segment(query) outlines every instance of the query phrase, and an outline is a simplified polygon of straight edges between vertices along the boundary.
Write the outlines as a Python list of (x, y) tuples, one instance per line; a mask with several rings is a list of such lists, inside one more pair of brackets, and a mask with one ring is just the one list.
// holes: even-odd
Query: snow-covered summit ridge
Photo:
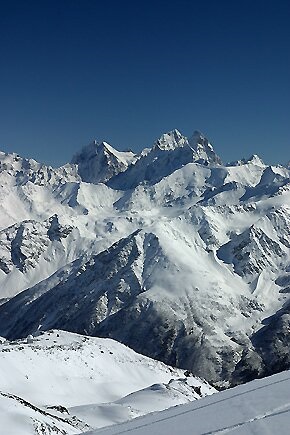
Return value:
[[(124, 152), (118, 151), (105, 141), (100, 143), (94, 141), (83, 149), (73, 157), (72, 164), (77, 165), (78, 173), (83, 181), (95, 183), (101, 182), (108, 183), (114, 187), (123, 189), (129, 187), (130, 179), (132, 186), (144, 182), (156, 182), (157, 178), (148, 175), (149, 172), (158, 172), (162, 176), (167, 175), (165, 170), (164, 165), (168, 166), (170, 171), (173, 171), (182, 165), (195, 161), (204, 164), (220, 165), (222, 162), (205, 136), (196, 131), (190, 139), (183, 135), (176, 128), (162, 135), (156, 140), (151, 148), (146, 148), (137, 155), (130, 151)], [(124, 185), (124, 178), (128, 179)]]
[(232, 162), (228, 163), (227, 166), (239, 166), (243, 165), (252, 164), (259, 166), (264, 167), (266, 166), (262, 159), (256, 154), (254, 154), (248, 158), (243, 158), (239, 160)]
[[(58, 168), (54, 168), (48, 165), (40, 163), (33, 159), (24, 158), (15, 153), (6, 153), (0, 151), (0, 174), (8, 176), (13, 180), (15, 185), (24, 185), (31, 182), (37, 185), (53, 184), (56, 185), (67, 182), (80, 181), (75, 165), (66, 164)], [(9, 178), (5, 177), (2, 181), (6, 184)]]
[[(95, 140), (85, 146), (73, 156), (71, 163), (58, 168), (53, 168), (37, 162), (32, 159), (24, 159), (15, 153), (9, 154), (0, 152), (0, 172), (4, 171), (11, 175), (17, 175), (18, 184), (30, 181), (44, 184), (53, 180), (57, 185), (65, 176), (65, 181), (73, 181), (77, 182), (81, 180), (88, 183), (109, 183), (112, 187), (126, 189), (144, 182), (154, 183), (160, 179), (156, 176), (148, 175), (148, 173), (160, 173), (161, 178), (186, 164), (192, 162), (210, 166), (222, 165), (222, 161), (215, 151), (212, 145), (203, 133), (196, 130), (189, 139), (176, 129), (161, 135), (154, 143), (152, 147), (146, 148), (138, 154), (128, 151), (119, 151), (107, 142), (99, 142)], [(263, 166), (263, 162), (255, 155), (248, 160), (243, 159), (232, 164), (237, 165), (249, 163)], [(126, 172), (125, 178), (121, 173)], [(164, 166), (168, 166), (167, 172)], [(128, 179), (125, 183), (124, 178)]]
[(177, 129), (172, 130), (172, 131), (165, 133), (154, 143), (153, 148), (157, 148), (157, 147), (162, 150), (172, 150), (178, 147), (182, 147), (186, 145), (188, 145), (188, 141), (186, 137), (181, 134)]
[(200, 132), (196, 130), (193, 134), (189, 140), (189, 144), (196, 152), (196, 160), (205, 163), (218, 164), (218, 165), (222, 164), (222, 162), (220, 158), (215, 152), (212, 145), (211, 145), (206, 137)]
[(89, 144), (82, 148), (83, 149), (72, 158), (72, 163), (78, 165), (79, 161), (92, 159), (99, 154), (105, 153), (105, 154), (113, 156), (124, 164), (128, 164), (134, 161), (135, 155), (132, 151), (118, 151), (108, 143), (104, 141), (102, 142), (98, 142), (95, 140)]
[(126, 170), (129, 165), (135, 161), (136, 157), (133, 152), (124, 152), (118, 151), (106, 142), (97, 143), (99, 142), (95, 141), (86, 146), (78, 153), (74, 156), (71, 163), (77, 165), (79, 174), (83, 181), (92, 183), (105, 182), (115, 175)]
[(192, 161), (198, 161), (215, 164), (222, 164), (221, 160), (216, 154), (212, 146), (209, 141), (200, 131), (196, 130), (193, 134), (189, 139), (185, 136), (180, 133), (177, 129), (171, 131), (162, 135), (153, 145), (153, 149), (158, 148), (165, 151), (171, 151), (180, 148), (187, 147), (191, 148), (193, 152), (192, 157)]
[(221, 161), (214, 151), (208, 140), (200, 133), (194, 135), (191, 142), (176, 129), (162, 135), (154, 144), (152, 148), (143, 150), (139, 155), (136, 161), (132, 164), (124, 171), (118, 174), (108, 181), (108, 185), (116, 189), (125, 190), (134, 188), (138, 185), (143, 184), (148, 184), (153, 185), (159, 182), (162, 178), (166, 177), (189, 163), (195, 163), (207, 166), (217, 166), (221, 165)]

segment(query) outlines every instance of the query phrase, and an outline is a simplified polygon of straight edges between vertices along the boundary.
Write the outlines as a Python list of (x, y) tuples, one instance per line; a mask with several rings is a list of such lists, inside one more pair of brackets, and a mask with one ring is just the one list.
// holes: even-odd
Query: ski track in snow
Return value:
[(211, 435), (221, 433), (227, 433), (235, 431), (235, 429), (237, 429), (241, 428), (246, 425), (253, 423), (257, 421), (266, 419), (271, 417), (276, 416), (290, 412), (290, 407), (289, 409), (290, 404), (288, 404), (284, 407), (275, 409), (270, 412), (242, 422), (234, 425), (222, 428), (217, 430), (206, 432), (199, 435)]

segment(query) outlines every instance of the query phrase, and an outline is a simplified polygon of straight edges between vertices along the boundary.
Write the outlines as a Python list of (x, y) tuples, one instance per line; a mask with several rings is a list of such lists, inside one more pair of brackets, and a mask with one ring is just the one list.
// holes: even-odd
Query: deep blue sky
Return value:
[(75, 152), (93, 139), (106, 140), (119, 149), (130, 147), (137, 151), (149, 145), (164, 132), (177, 128), (188, 137), (196, 128), (209, 137), (224, 162), (257, 153), (268, 163), (285, 163), (290, 157), (290, 2), (282, 0), (227, 0), (179, 1), (123, 0), (50, 0), (26, 1), (0, 0), (0, 149), (56, 165), (69, 161)]

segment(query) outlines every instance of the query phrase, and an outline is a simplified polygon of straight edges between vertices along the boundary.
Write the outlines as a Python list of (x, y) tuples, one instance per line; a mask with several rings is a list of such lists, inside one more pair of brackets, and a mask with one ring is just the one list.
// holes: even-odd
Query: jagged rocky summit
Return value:
[(290, 368), (289, 311), (290, 279), (290, 167), (265, 165), (257, 155), (224, 165), (205, 135), (197, 131), (188, 139), (176, 129), (163, 135), (139, 154), (118, 151), (106, 142), (93, 142), (74, 156), (71, 163), (58, 168), (49, 167), (13, 154), (0, 153), (1, 208), (0, 229), (0, 336), (15, 339), (53, 328), (57, 328), (88, 335), (114, 338), (144, 354), (190, 371), (218, 385), (231, 385), (278, 371)]

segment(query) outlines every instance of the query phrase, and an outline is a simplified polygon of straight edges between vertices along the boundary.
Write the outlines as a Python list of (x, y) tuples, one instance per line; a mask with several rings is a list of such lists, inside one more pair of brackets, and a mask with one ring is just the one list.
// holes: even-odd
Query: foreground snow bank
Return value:
[(167, 366), (160, 362), (138, 354), (127, 347), (113, 340), (89, 337), (56, 330), (47, 332), (37, 337), (30, 336), (25, 339), (0, 343), (0, 372), (6, 375), (0, 377), (0, 435), (67, 434), (79, 434), (86, 431), (126, 421), (149, 412), (163, 410), (169, 407), (188, 402), (216, 392), (206, 382), (192, 376), (185, 376), (184, 371)]
[(124, 434), (149, 435), (153, 434), (164, 435), (179, 433), (177, 435), (203, 435), (231, 433), (238, 435), (254, 434), (261, 435), (279, 433), (279, 435), (288, 435), (290, 424), (290, 403), (289, 399), (290, 381), (290, 370), (282, 373), (233, 388), (205, 398), (199, 401), (172, 408), (165, 411), (139, 418), (133, 421), (96, 432), (88, 432), (87, 434), (109, 435)]

